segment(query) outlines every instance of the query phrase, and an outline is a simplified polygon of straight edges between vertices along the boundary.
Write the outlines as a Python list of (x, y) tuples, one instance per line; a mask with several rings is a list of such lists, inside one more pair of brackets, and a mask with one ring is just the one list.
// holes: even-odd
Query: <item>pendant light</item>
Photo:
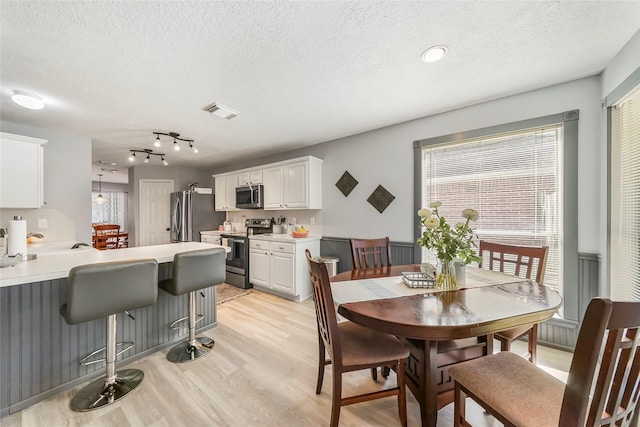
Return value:
[(99, 192), (98, 196), (94, 199), (95, 202), (101, 204), (107, 202), (107, 200), (101, 193), (101, 180), (102, 174), (98, 174), (99, 178)]

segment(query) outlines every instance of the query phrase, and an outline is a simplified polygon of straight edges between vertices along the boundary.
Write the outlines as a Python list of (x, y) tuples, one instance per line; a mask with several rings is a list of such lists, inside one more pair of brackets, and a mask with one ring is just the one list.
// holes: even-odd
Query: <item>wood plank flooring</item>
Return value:
[[(173, 364), (166, 360), (167, 349), (125, 366), (144, 370), (145, 378), (139, 389), (119, 402), (100, 410), (84, 413), (69, 410), (69, 400), (82, 386), (61, 393), (22, 411), (0, 419), (1, 427), (64, 426), (172, 426), (248, 426), (252, 427), (325, 426), (329, 423), (331, 400), (331, 367), (326, 368), (323, 391), (319, 396), (315, 394), (317, 346), (315, 315), (312, 300), (296, 303), (254, 290), (251, 294), (218, 306), (218, 327), (205, 332), (216, 342), (212, 353), (200, 360), (182, 364)], [(341, 408), (340, 426), (399, 426), (395, 397)], [(570, 363), (572, 354), (539, 346), (539, 365), (549, 366), (550, 371), (562, 378)], [(383, 381), (373, 382), (368, 371), (346, 374), (343, 381), (344, 395), (384, 386)], [(476, 405), (467, 404), (474, 426), (499, 426), (498, 422), (485, 415)], [(407, 392), (408, 426), (420, 426), (420, 410), (415, 398)], [(452, 426), (453, 404), (439, 411), (438, 426)], [(525, 351), (525, 343), (517, 343), (516, 347)], [(387, 381), (396, 381), (393, 372)]]

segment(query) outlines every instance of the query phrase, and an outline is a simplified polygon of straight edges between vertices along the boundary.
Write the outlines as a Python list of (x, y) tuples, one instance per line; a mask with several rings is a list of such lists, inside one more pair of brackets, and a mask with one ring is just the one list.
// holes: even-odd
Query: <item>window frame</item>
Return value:
[[(563, 269), (562, 282), (564, 304), (563, 311), (564, 319), (573, 322), (579, 322), (579, 297), (582, 292), (579, 288), (578, 277), (578, 132), (579, 110), (570, 110), (562, 113), (466, 131), (413, 141), (414, 159), (414, 213), (421, 209), (422, 189), (422, 148), (433, 145), (452, 143), (464, 140), (487, 137), (532, 128), (562, 123), (564, 136), (564, 144), (562, 148), (562, 181), (563, 232), (559, 237), (563, 244)], [(414, 228), (414, 241), (420, 237), (420, 227), (418, 215), (413, 214)], [(419, 264), (421, 257), (421, 247), (415, 243), (414, 248), (414, 262)]]
[(612, 150), (613, 108), (640, 84), (640, 68), (638, 68), (623, 81), (608, 95), (602, 100), (602, 106), (606, 108), (606, 122), (607, 154), (606, 166), (607, 172), (606, 193), (606, 238), (605, 247), (606, 253), (602, 277), (601, 292), (607, 296), (611, 296), (611, 285), (610, 281), (611, 275), (611, 263), (610, 258), (611, 250), (612, 214), (611, 210), (612, 178)]

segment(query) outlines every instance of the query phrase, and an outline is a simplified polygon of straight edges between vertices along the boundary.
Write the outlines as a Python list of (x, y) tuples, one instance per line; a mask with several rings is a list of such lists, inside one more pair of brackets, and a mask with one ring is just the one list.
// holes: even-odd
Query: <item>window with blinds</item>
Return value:
[(102, 195), (107, 201), (104, 203), (99, 203), (93, 202), (98, 195), (98, 192), (92, 192), (91, 198), (92, 202), (92, 223), (98, 223), (119, 224), (122, 230), (126, 230), (127, 202), (127, 194), (124, 192), (116, 192), (102, 191)]
[[(474, 224), (479, 239), (508, 244), (535, 246), (549, 246), (550, 250), (546, 270), (544, 284), (562, 293), (561, 279), (562, 273), (562, 186), (561, 177), (563, 130), (562, 124), (558, 124), (514, 132), (422, 147), (422, 206), (428, 206), (431, 201), (441, 201), (440, 213), (452, 224), (462, 220), (461, 213), (464, 208), (475, 208), (479, 213), (479, 219)], [(423, 251), (423, 259), (432, 261), (434, 255)]]
[(640, 301), (640, 86), (627, 97), (611, 108), (611, 135), (610, 194), (611, 198), (610, 211), (610, 293), (613, 300), (621, 300)]

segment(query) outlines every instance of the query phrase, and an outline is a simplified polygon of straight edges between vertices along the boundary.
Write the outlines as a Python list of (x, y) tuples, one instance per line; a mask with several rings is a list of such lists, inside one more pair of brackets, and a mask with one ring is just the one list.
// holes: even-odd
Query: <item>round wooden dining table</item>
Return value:
[(405, 364), (408, 386), (420, 404), (423, 426), (436, 426), (437, 410), (453, 401), (453, 382), (447, 372), (450, 365), (493, 353), (493, 334), (517, 326), (541, 322), (551, 318), (562, 305), (562, 299), (556, 291), (532, 281), (513, 276), (472, 267), (466, 267), (466, 284), (453, 291), (440, 291), (434, 288), (412, 289), (403, 284), (401, 276), (405, 273), (420, 272), (420, 265), (403, 265), (396, 266), (346, 271), (331, 277), (332, 291), (340, 315), (349, 320), (367, 327), (396, 335), (410, 348), (410, 355)]

